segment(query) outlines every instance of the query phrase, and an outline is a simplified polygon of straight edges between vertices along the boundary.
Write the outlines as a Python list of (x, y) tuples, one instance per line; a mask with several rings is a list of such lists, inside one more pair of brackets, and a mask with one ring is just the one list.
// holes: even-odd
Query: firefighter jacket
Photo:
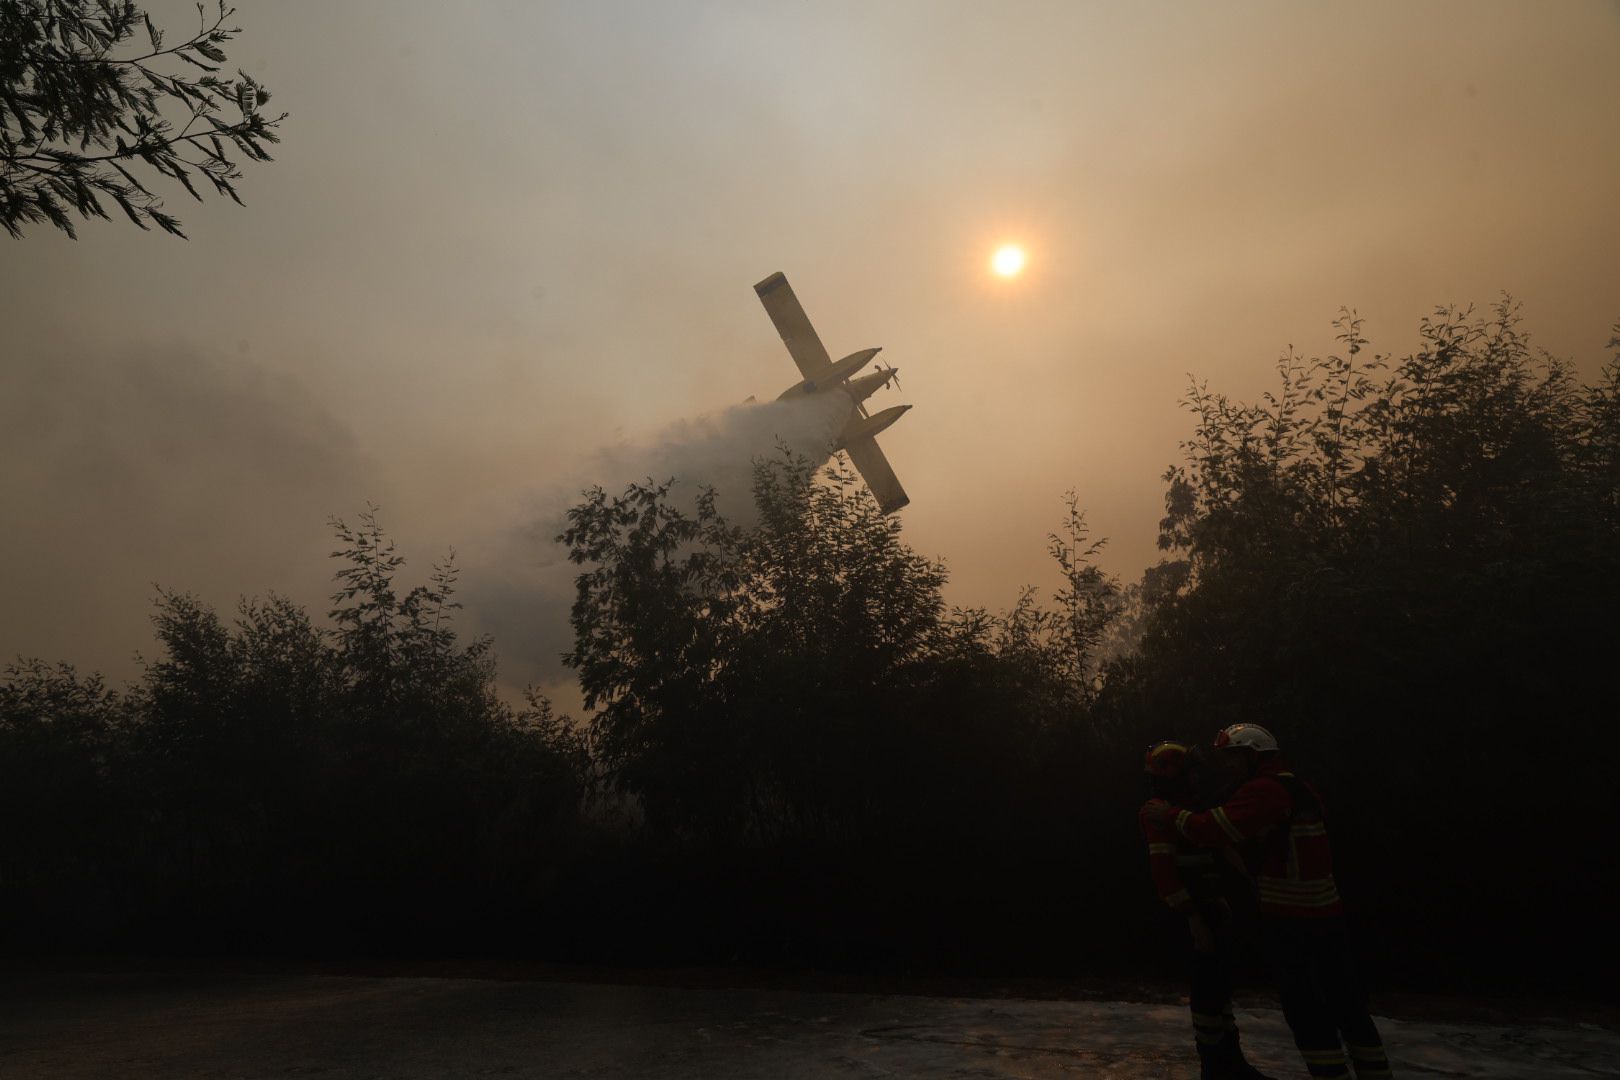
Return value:
[(1332, 855), (1319, 798), (1313, 788), (1293, 775), (1279, 755), (1274, 755), (1223, 804), (1205, 812), (1178, 811), (1173, 822), (1178, 835), (1206, 849), (1233, 847), (1244, 853), (1255, 878), (1261, 915), (1290, 918), (1319, 918), (1341, 915), (1344, 911), (1333, 874)]
[(1138, 820), (1147, 843), (1150, 874), (1159, 897), (1174, 911), (1189, 916), (1197, 913), (1199, 906), (1220, 900), (1223, 886), (1214, 850), (1200, 847), (1181, 835), (1169, 824), (1155, 824), (1144, 815)]

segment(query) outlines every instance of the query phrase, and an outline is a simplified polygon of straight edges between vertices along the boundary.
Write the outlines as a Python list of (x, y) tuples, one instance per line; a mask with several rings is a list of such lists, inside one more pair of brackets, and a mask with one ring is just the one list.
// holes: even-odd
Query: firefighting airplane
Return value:
[(912, 406), (898, 405), (870, 415), (863, 403), (873, 392), (897, 380), (898, 368), (890, 367), (856, 378), (852, 377), (874, 359), (880, 348), (864, 349), (833, 363), (783, 273), (777, 272), (755, 285), (756, 292), (804, 378), (778, 396), (780, 400), (811, 394), (844, 393), (854, 402), (857, 415), (851, 417), (832, 448), (844, 450), (876, 498), (882, 513), (889, 514), (907, 505), (910, 501), (874, 437), (896, 421)]

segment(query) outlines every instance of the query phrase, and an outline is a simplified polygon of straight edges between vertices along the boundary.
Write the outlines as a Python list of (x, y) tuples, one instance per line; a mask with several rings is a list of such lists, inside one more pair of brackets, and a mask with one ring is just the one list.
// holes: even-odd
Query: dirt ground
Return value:
[[(1180, 1080), (1198, 1075), (1184, 1008), (1164, 1003), (938, 996), (708, 985), (272, 972), (237, 974), (219, 971), (30, 972), (0, 980), (0, 1078), (204, 1077), (236, 1080), (311, 1075), (327, 1080), (450, 1077), (647, 1077), (698, 1078), (877, 1076), (978, 1078), (1082, 1076), (1120, 1080)], [(1527, 1079), (1620, 1076), (1620, 1028), (1578, 1021), (1490, 1024), (1456, 1019), (1380, 1019), (1397, 1075)], [(1241, 1007), (1239, 1019), (1250, 1058), (1278, 1079), (1305, 1076), (1278, 1012)]]

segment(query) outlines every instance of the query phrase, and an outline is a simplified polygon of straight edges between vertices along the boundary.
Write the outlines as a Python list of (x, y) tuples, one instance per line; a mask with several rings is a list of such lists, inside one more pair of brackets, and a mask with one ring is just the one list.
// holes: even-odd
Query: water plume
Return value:
[(746, 526), (756, 520), (751, 488), (755, 463), (787, 451), (821, 464), (830, 456), (832, 445), (855, 408), (845, 394), (834, 393), (766, 403), (736, 405), (717, 413), (681, 420), (644, 439), (596, 449), (571, 471), (571, 479), (530, 495), (520, 506), (497, 511), (496, 521), (506, 520), (489, 539), (463, 552), (462, 594), (471, 623), (495, 638), (504, 683), (555, 686), (567, 678), (560, 658), (573, 643), (568, 620), (577, 572), (557, 538), (566, 526), (566, 513), (592, 487), (601, 487), (611, 498), (635, 483), (672, 483), (671, 497), (678, 508), (691, 513), (702, 490), (714, 489), (717, 509), (732, 523)]

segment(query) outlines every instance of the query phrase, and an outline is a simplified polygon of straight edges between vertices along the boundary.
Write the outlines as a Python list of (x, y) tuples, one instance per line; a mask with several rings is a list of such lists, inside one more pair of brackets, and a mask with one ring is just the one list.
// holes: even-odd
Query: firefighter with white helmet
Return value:
[(1271, 732), (1258, 724), (1239, 722), (1220, 731), (1213, 747), (1235, 766), (1243, 781), (1222, 804), (1202, 811), (1156, 798), (1142, 807), (1142, 819), (1173, 829), (1177, 835), (1203, 848), (1234, 848), (1243, 854), (1256, 884), (1266, 946), (1278, 975), (1284, 1015), (1314, 1080), (1349, 1080), (1352, 1063), (1356, 1080), (1382, 1080), (1392, 1075), (1379, 1033), (1367, 1010), (1366, 992), (1352, 968), (1321, 801), (1317, 791), (1290, 771)]
[(1236, 750), (1247, 749), (1263, 753), (1278, 751), (1278, 745), (1274, 736), (1265, 728), (1257, 724), (1249, 723), (1239, 723), (1227, 727), (1217, 734), (1214, 745), (1218, 749), (1227, 749)]

